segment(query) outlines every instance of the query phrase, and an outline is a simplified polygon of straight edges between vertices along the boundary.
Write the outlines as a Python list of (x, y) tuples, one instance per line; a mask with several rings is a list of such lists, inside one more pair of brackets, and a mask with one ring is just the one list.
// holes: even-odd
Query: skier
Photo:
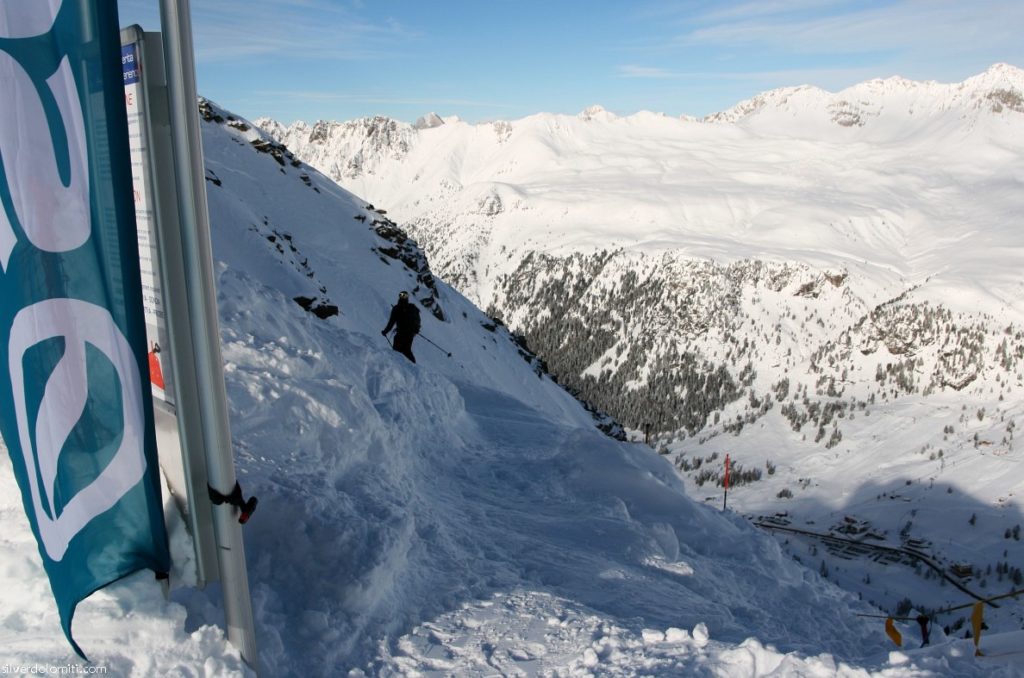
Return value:
[(394, 350), (400, 352), (412, 362), (416, 361), (411, 349), (413, 340), (420, 329), (420, 316), (418, 308), (413, 304), (409, 302), (407, 291), (400, 291), (398, 301), (393, 307), (387, 325), (382, 331), (382, 335), (386, 337), (394, 326), (396, 330), (392, 344)]

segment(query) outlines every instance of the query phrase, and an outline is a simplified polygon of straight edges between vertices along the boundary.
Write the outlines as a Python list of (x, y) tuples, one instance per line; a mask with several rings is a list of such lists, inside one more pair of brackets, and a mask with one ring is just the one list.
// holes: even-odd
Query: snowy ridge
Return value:
[(1024, 71), (1008, 64), (996, 64), (983, 73), (956, 84), (943, 84), (935, 82), (917, 82), (898, 77), (872, 80), (852, 86), (835, 94), (810, 86), (785, 88), (766, 92), (724, 111), (704, 118), (707, 122), (752, 125), (761, 131), (769, 131), (772, 124), (779, 124), (782, 118), (791, 117), (805, 124), (823, 113), (829, 114), (830, 122), (843, 127), (863, 127), (873, 125), (880, 116), (929, 119), (952, 111), (962, 119), (970, 115), (976, 117), (987, 113), (1024, 112), (1021, 97), (1024, 93)]
[[(730, 122), (697, 123), (646, 113), (623, 117), (585, 112), (579, 116), (535, 115), (517, 121), (470, 125), (455, 120), (422, 130), (398, 121), (319, 122), (314, 136), (302, 122), (287, 128), (267, 120), (259, 123), (306, 161), (371, 201), (386, 202), (393, 215), (424, 238), (437, 267), (483, 308), (493, 303), (493, 279), (515, 267), (525, 252), (538, 249), (554, 252), (623, 248), (682, 251), (697, 259), (764, 259), (840, 269), (865, 263), (872, 281), (901, 276), (915, 283), (940, 271), (952, 286), (986, 284), (1005, 301), (1019, 296), (1001, 280), (965, 280), (963, 259), (1005, 258), (1006, 249), (1021, 246), (1015, 229), (1006, 228), (1017, 212), (1014, 187), (1019, 184), (1024, 90), (1020, 69), (1001, 64), (956, 86), (891, 80), (866, 83), (840, 93), (775, 91), (762, 96), (766, 103)], [(861, 115), (853, 109), (871, 112), (870, 124), (843, 126), (830, 118)], [(994, 227), (1001, 236), (995, 243), (985, 235)], [(997, 275), (1005, 265), (983, 268)]]
[(379, 116), (342, 123), (319, 121), (311, 125), (301, 122), (296, 123), (288, 131), (278, 123), (270, 120), (257, 121), (258, 125), (274, 138), (280, 139), (288, 146), (288, 136), (293, 134), (300, 135), (315, 144), (329, 144), (340, 147), (342, 160), (331, 166), (328, 173), (332, 176), (352, 176), (364, 173), (375, 174), (382, 159), (399, 162), (406, 156), (417, 129), (428, 129), (443, 124), (440, 118), (427, 116), (423, 124), (415, 127)]
[[(889, 654), (879, 628), (853, 614), (874, 610), (784, 555), (776, 543), (739, 517), (689, 500), (672, 466), (646, 447), (616, 441), (596, 431), (591, 414), (542, 373), (509, 334), (442, 281), (428, 286), (412, 243), (396, 241), (397, 224), (263, 138), (245, 121), (209, 105), (203, 129), (227, 382), (240, 480), (262, 503), (245, 530), (263, 668), (270, 675), (637, 675), (705, 675), (856, 676), (993, 675), (993, 665), (974, 660), (965, 641), (921, 651)], [(140, 574), (82, 606), (80, 621), (97, 601), (96, 633), (115, 637), (109, 644), (79, 635), (96, 660), (126, 674), (236, 675), (242, 669), (213, 626), (220, 616), (214, 601), (187, 587), (187, 573), (175, 572), (174, 604), (160, 601), (155, 584)], [(42, 580), (9, 472), (0, 473), (6, 542), (0, 562), (0, 588), (4, 593), (0, 663), (60, 663), (68, 654)], [(428, 299), (444, 313), (424, 313), (424, 334), (454, 353), (452, 360), (417, 339), (415, 366), (392, 351), (378, 334), (398, 289), (406, 289), (429, 311)], [(321, 318), (295, 300), (312, 290), (339, 311)], [(113, 622), (120, 616), (131, 620), (132, 632)]]

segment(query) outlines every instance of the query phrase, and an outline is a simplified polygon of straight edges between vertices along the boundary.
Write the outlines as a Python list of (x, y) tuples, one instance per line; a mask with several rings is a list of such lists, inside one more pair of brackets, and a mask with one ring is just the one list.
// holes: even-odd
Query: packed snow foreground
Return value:
[[(894, 652), (878, 621), (855, 615), (879, 613), (782, 554), (777, 544), (736, 516), (690, 500), (672, 466), (645, 446), (619, 442), (597, 430), (593, 416), (548, 377), (510, 335), (449, 287), (431, 278), (418, 251), (384, 215), (290, 156), (244, 121), (207, 105), (204, 136), (225, 362), (238, 473), (245, 490), (260, 497), (260, 509), (244, 529), (262, 669), (265, 675), (487, 676), (868, 676), (1021, 675), (1004, 657), (975, 658), (971, 641), (947, 642), (921, 650)], [(149, 573), (136, 574), (83, 602), (75, 622), (76, 637), (94, 662), (114, 675), (230, 675), (247, 673), (236, 651), (225, 641), (216, 585), (201, 593), (190, 584), (188, 536), (171, 514), (176, 566), (169, 603)], [(79, 663), (65, 641), (5, 453), (0, 456), (0, 667), (54, 667)], [(393, 351), (379, 333), (398, 292), (404, 289), (423, 306), (423, 334), (444, 350), (417, 339), (415, 365)], [(339, 309), (323, 319), (305, 308)], [(1019, 640), (993, 637), (993, 648)]]

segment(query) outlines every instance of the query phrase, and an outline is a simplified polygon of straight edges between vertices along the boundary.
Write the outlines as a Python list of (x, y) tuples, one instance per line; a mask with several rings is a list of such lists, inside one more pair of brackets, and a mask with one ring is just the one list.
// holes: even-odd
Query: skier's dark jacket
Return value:
[(401, 300), (393, 306), (387, 325), (383, 332), (386, 334), (395, 326), (397, 335), (416, 335), (420, 329), (420, 316), (418, 308), (413, 304), (405, 300)]

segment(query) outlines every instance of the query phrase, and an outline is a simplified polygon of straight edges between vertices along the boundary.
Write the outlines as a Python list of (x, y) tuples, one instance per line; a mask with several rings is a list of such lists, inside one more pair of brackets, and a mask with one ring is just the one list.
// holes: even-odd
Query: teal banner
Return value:
[(7, 446), (67, 638), (79, 655), (85, 656), (72, 637), (71, 625), (76, 605), (93, 592), (139, 569), (168, 572), (170, 559), (163, 516), (149, 380), (116, 0), (0, 0), (0, 431)]

